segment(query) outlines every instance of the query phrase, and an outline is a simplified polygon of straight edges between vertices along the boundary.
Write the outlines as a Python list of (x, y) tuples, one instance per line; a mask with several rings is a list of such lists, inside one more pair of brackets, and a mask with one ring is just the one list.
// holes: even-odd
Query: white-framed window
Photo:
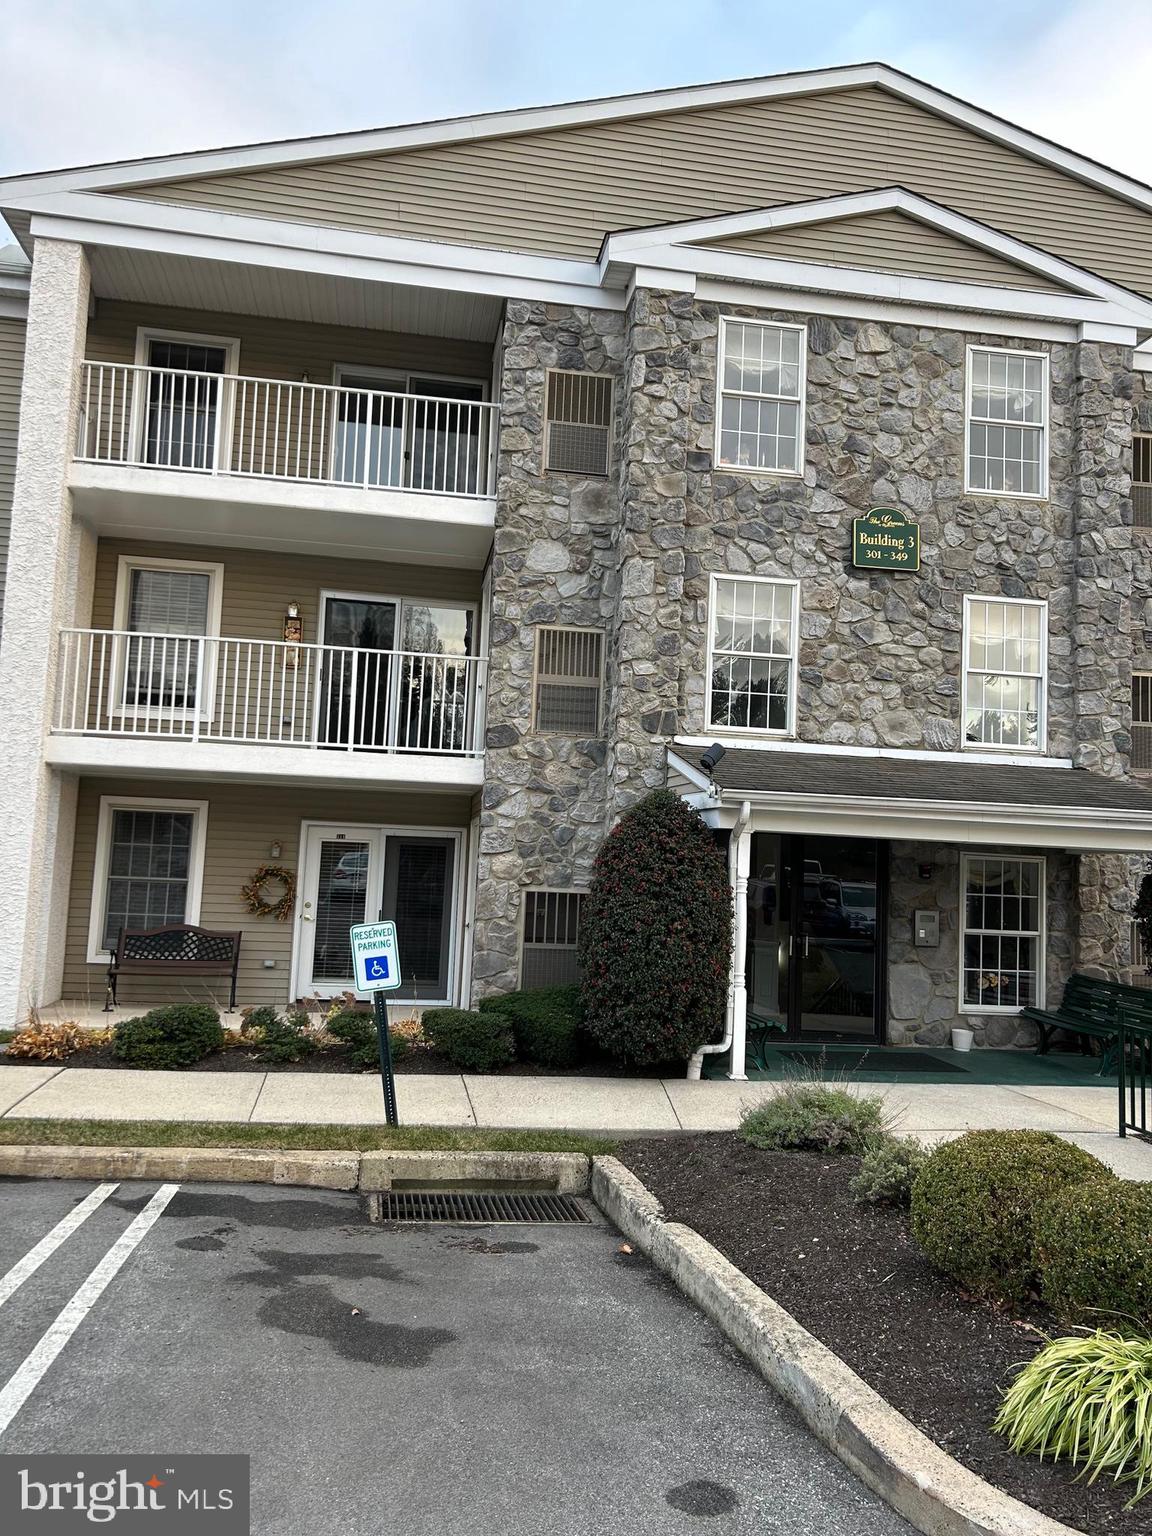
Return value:
[(574, 983), (580, 980), (579, 953), (579, 935), (585, 892), (576, 890), (528, 889), (524, 893), (520, 986), (525, 989)]
[(136, 716), (163, 712), (200, 713), (202, 718), (210, 718), (216, 659), (212, 647), (207, 648), (201, 677), (199, 638), (220, 635), (224, 566), (218, 563), (126, 555), (118, 560), (114, 615), (115, 695), (119, 712)]
[(1144, 528), (1152, 527), (1152, 433), (1133, 432), (1133, 466), (1131, 494), (1134, 526)]
[(759, 473), (798, 475), (803, 473), (804, 415), (807, 333), (806, 326), (721, 317), (719, 338), (716, 464)]
[(962, 1013), (1015, 1012), (1027, 1006), (1044, 1006), (1045, 976), (1045, 902), (1046, 868), (1044, 858), (973, 854), (964, 854), (961, 863), (961, 972), (960, 1005)]
[(746, 732), (789, 734), (794, 728), (798, 635), (799, 584), (793, 581), (713, 574), (710, 585), (707, 726)]
[(599, 477), (609, 473), (614, 388), (611, 376), (549, 369), (546, 382), (544, 470)]
[(1131, 687), (1131, 733), (1132, 739), (1131, 766), (1134, 771), (1147, 772), (1152, 770), (1152, 672), (1133, 672)]
[(1041, 499), (1047, 496), (1048, 466), (1049, 369), (1048, 354), (974, 346), (967, 347), (965, 489), (970, 492)]
[(137, 331), (135, 361), (138, 367), (147, 369), (133, 395), (133, 437), (141, 463), (157, 467), (205, 471), (231, 466), (233, 396), (222, 392), (222, 381), (238, 373), (240, 339), (141, 327)]
[(100, 798), (87, 956), (89, 963), (100, 963), (115, 948), (121, 927), (152, 929), (176, 924), (199, 923), (209, 802), (108, 796)]
[(600, 630), (557, 626), (539, 626), (536, 631), (535, 670), (533, 696), (533, 730), (540, 733), (559, 734), (581, 737), (599, 736), (602, 710), (604, 636)]
[(1046, 601), (966, 596), (964, 614), (964, 746), (1040, 753), (1045, 749), (1047, 668), (1047, 605)]

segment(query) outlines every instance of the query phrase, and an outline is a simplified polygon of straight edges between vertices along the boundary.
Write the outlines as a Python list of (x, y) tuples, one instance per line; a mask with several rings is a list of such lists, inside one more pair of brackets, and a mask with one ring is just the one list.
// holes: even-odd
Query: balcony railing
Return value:
[(82, 372), (77, 458), (83, 461), (175, 470), (193, 473), (468, 497), (494, 497), (499, 407), (483, 402), (257, 378), (85, 361)]
[(99, 630), (61, 630), (53, 731), (58, 734), (287, 746), (338, 750), (473, 756), (482, 754), (485, 658), (214, 637)]

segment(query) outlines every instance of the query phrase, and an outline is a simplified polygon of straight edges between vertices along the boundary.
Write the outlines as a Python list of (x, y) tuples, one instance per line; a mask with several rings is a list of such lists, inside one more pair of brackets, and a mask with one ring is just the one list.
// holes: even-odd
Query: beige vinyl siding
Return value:
[(257, 317), (214, 313), (100, 299), (88, 328), (86, 355), (90, 360), (130, 364), (136, 361), (136, 340), (138, 327), (240, 339), (238, 370), (244, 376), (299, 381), (305, 373), (316, 384), (333, 384), (333, 367), (338, 364), (477, 379), (489, 383), (492, 370), (492, 346), (483, 343)]
[[(85, 779), (80, 784), (62, 994), (65, 999), (100, 1005), (104, 999), (106, 966), (87, 964), (87, 947), (93, 886), (99, 804), (102, 796), (208, 801), (204, 878), (200, 920), (202, 927), (243, 931), (238, 986), (238, 1005), (288, 1003), (293, 935), (298, 924), (250, 915), (239, 890), (261, 863), (276, 862), (298, 871), (302, 820), (452, 829), (468, 827), (471, 796), (440, 794), (216, 784), (196, 781)], [(134, 1006), (187, 999), (227, 1002), (228, 978), (192, 977), (184, 981), (162, 976), (125, 976), (119, 985), (120, 1008), (116, 1017), (127, 1017)], [(273, 862), (269, 849), (274, 840), (283, 844), (281, 856)], [(265, 959), (275, 960), (275, 969), (264, 969)]]
[(18, 433), (20, 396), (24, 357), (25, 323), (23, 319), (0, 318), (0, 624), (2, 624), (4, 591), (9, 543)]
[(1139, 291), (1152, 293), (1152, 213), (871, 85), (812, 95), (692, 110), (275, 169), (211, 176), (129, 189), (126, 195), (289, 220), (591, 259), (606, 231), (781, 204), (897, 184)]
[(929, 277), (1042, 291), (1067, 292), (1062, 285), (895, 210), (769, 231), (701, 243), (743, 254), (912, 274)]
[(253, 550), (143, 541), (102, 539), (98, 545), (91, 628), (113, 628), (118, 561), (124, 555), (220, 563), (223, 570), (221, 634), (240, 639), (281, 640), (287, 603), (296, 601), (300, 605), (304, 643), (317, 643), (321, 591), (344, 591), (450, 602), (469, 601), (479, 606), (481, 573), (474, 571)]

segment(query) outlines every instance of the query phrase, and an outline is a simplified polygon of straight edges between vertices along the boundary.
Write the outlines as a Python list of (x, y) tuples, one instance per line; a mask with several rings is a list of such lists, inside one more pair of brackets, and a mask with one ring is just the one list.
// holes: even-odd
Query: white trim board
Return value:
[(994, 141), (1142, 208), (1152, 210), (1151, 187), (883, 63), (865, 63), (713, 83), (324, 136), (245, 145), (48, 171), (0, 180), (0, 202), (42, 191), (126, 188), (173, 180), (272, 167), (284, 167), (456, 142), (472, 142), (583, 124), (602, 123), (708, 107), (820, 94), (873, 85)]

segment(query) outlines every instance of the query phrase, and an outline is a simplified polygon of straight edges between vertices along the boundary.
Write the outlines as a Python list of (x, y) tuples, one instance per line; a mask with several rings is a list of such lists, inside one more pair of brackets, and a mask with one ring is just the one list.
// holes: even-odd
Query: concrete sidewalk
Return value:
[[(381, 1087), (377, 1076), (318, 1073), (179, 1073), (28, 1065), (0, 1069), (0, 1117), (364, 1125), (384, 1122)], [(446, 1075), (402, 1073), (396, 1079), (401, 1123), (448, 1127), (563, 1130), (621, 1135), (734, 1129), (744, 1106), (770, 1096), (774, 1086), (768, 1082), (688, 1081), (684, 1079)], [(1115, 1081), (1094, 1086), (1016, 1086), (919, 1082), (860, 1084), (861, 1090), (881, 1094), (897, 1117), (896, 1130), (931, 1140), (977, 1128), (1035, 1128), (1055, 1131), (1122, 1162), (1135, 1176), (1152, 1179), (1152, 1146), (1116, 1135), (1117, 1095)]]

